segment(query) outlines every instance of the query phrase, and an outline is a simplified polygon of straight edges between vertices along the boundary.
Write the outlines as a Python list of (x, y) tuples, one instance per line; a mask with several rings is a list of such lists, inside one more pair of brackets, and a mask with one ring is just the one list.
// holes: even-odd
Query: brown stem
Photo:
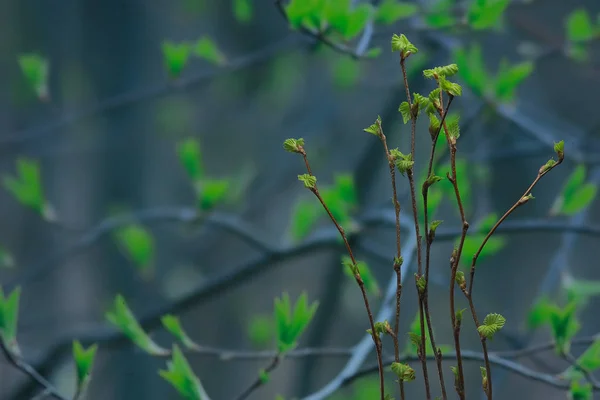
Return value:
[[(379, 118), (377, 122), (379, 132), (379, 136), (384, 148), (389, 168), (391, 180), (394, 207), (395, 211), (396, 233), (396, 256), (393, 264), (393, 268), (396, 273), (397, 282), (396, 295), (396, 307), (394, 327), (392, 336), (394, 345), (395, 362), (400, 362), (400, 353), (398, 339), (401, 306), (402, 284), (401, 259), (402, 255), (401, 250), (400, 208), (400, 204), (398, 200), (396, 185), (395, 165), (394, 160), (389, 151), (387, 140), (382, 128)], [(405, 400), (402, 394), (404, 390), (403, 385), (403, 380), (399, 379), (398, 381), (401, 394), (401, 400)]]
[[(381, 400), (384, 400), (385, 395), (384, 390), (384, 375), (382, 351), (382, 343), (376, 331), (374, 319), (363, 280), (358, 269), (357, 263), (344, 230), (340, 224), (337, 221), (324, 201), (318, 190), (316, 183), (310, 190), (317, 198), (336, 227), (343, 241), (350, 258), (353, 264), (356, 268), (354, 277), (361, 291), (368, 317), (373, 340), (375, 345), (378, 364), (379, 368), (380, 388), (380, 394)], [(300, 154), (302, 154), (308, 174), (313, 176), (307, 156), (306, 151), (300, 146)]]
[[(478, 329), (480, 325), (474, 305), (473, 298), (473, 287), (476, 264), (479, 256), (488, 241), (502, 223), (520, 206), (524, 204), (529, 200), (527, 196), (529, 196), (536, 185), (548, 172), (562, 163), (563, 158), (560, 158), (555, 164), (547, 168), (544, 166), (539, 170), (537, 176), (517, 202), (512, 205), (496, 223), (487, 234), (473, 257), (470, 272), (468, 291), (463, 289), (463, 291), (468, 301), (472, 316), (476, 326)], [(489, 400), (491, 400), (493, 395), (492, 388), (492, 380), (490, 364), (487, 349), (486, 338), (480, 334), (484, 358), (487, 377), (487, 387), (486, 391)]]
[[(431, 344), (433, 349), (437, 366), (443, 400), (447, 399), (442, 363), (442, 357), (441, 352), (439, 352), (435, 343), (434, 335), (429, 308), (428, 297), (430, 261), (430, 257), (431, 249), (434, 238), (434, 234), (429, 231), (428, 210), (428, 190), (430, 185), (427, 181), (423, 183), (422, 190), (424, 209), (424, 227), (426, 238), (425, 273), (425, 289), (423, 295), (423, 302)], [(428, 166), (427, 179), (432, 175), (436, 143), (450, 106), (452, 102), (453, 96), (450, 100), (442, 117), (442, 121), (436, 133), (432, 139), (431, 153)]]
[[(412, 167), (407, 172), (409, 182), (413, 215), (414, 219), (416, 240), (417, 242), (417, 274), (419, 278), (422, 274), (422, 248), (421, 244), (422, 240), (418, 218), (414, 179)], [(431, 393), (428, 375), (426, 355), (426, 341), (423, 297), (419, 293), (419, 313), (421, 333), (421, 343), (420, 356), (424, 377), (426, 396), (427, 400), (431, 399)], [(415, 160), (416, 124), (416, 116), (412, 111), (412, 101), (409, 88), (406, 68), (405, 63), (406, 58), (401, 53), (400, 58), (400, 62), (407, 99), (411, 113), (411, 153), (413, 161)]]
[[(462, 225), (462, 231), (458, 247), (451, 260), (450, 297), (450, 310), (454, 336), (455, 347), (457, 355), (458, 379), (457, 391), (461, 400), (465, 400), (465, 392), (464, 375), (462, 361), (460, 355), (460, 327), (456, 317), (455, 301), (454, 292), (456, 275), (469, 225), (466, 218), (462, 201), (459, 190), (456, 169), (456, 142), (455, 138), (450, 138), (446, 120), (446, 113), (443, 109), (443, 102), (442, 91), (440, 91), (440, 107), (438, 111), (442, 118), (439, 126), (445, 128), (447, 142), (450, 150), (451, 175), (447, 173), (447, 177), (452, 184), (459, 209)], [(450, 96), (449, 104), (452, 100), (454, 96)]]

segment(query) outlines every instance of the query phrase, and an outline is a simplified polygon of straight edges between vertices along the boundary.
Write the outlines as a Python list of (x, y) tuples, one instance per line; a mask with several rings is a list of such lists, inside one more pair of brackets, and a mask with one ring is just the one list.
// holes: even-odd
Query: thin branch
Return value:
[(278, 353), (272, 360), (270, 364), (262, 371), (261, 370), (261, 376), (257, 377), (255, 381), (236, 398), (236, 400), (245, 400), (249, 396), (256, 390), (265, 384), (264, 378), (262, 374), (266, 374), (267, 375), (273, 371), (279, 364), (281, 360), (281, 354)]
[(42, 388), (45, 396), (60, 400), (67, 400), (67, 398), (59, 393), (57, 389), (34, 368), (29, 364), (23, 360), (21, 356), (16, 354), (10, 349), (2, 338), (0, 338), (0, 349), (6, 360), (18, 370), (29, 376), (36, 385)]
[[(476, 265), (479, 256), (485, 245), (501, 224), (519, 207), (529, 201), (529, 197), (533, 189), (542, 178), (553, 169), (562, 163), (564, 156), (560, 154), (557, 162), (549, 166), (545, 165), (540, 168), (536, 177), (529, 187), (514, 205), (508, 209), (505, 213), (490, 230), (484, 239), (473, 257), (470, 271), (470, 275), (468, 291), (462, 289), (468, 301), (474, 323), (478, 329), (480, 325), (478, 320), (473, 300), (473, 288)], [(484, 335), (480, 333), (480, 338), (484, 351), (485, 365), (487, 376), (487, 386), (485, 389), (488, 394), (488, 399), (492, 400), (493, 391), (491, 369), (489, 360), (487, 356), (487, 339)]]

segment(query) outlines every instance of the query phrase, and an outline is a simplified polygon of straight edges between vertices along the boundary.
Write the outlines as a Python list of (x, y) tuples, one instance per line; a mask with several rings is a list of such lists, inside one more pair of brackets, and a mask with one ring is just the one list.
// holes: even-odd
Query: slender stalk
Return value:
[[(260, 375), (255, 381), (236, 398), (236, 400), (244, 400), (265, 383), (264, 379)], [(274, 370), (279, 364), (281, 360), (281, 355), (277, 354), (272, 360), (271, 362), (263, 371), (264, 374), (268, 374)]]
[[(559, 157), (559, 160), (553, 165), (547, 168), (544, 166), (539, 170), (537, 176), (517, 202), (512, 205), (496, 223), (487, 234), (479, 247), (473, 257), (471, 265), (468, 290), (464, 289), (463, 292), (468, 300), (473, 320), (478, 329), (480, 325), (474, 305), (473, 298), (473, 288), (476, 264), (479, 256), (488, 241), (498, 228), (517, 208), (526, 203), (529, 199), (528, 197), (531, 193), (533, 189), (537, 184), (548, 172), (562, 163), (563, 158)], [(492, 388), (492, 379), (490, 363), (487, 348), (487, 340), (484, 336), (480, 334), (487, 377), (487, 384), (486, 393), (489, 400), (491, 400), (493, 395)]]
[[(422, 274), (422, 238), (419, 225), (413, 171), (411, 167), (407, 172), (409, 182), (413, 215), (414, 216), (415, 232), (417, 243), (417, 274), (419, 278)], [(419, 312), (421, 335), (421, 343), (419, 355), (420, 355), (424, 378), (426, 395), (427, 400), (431, 399), (431, 392), (428, 375), (426, 352), (426, 339), (423, 297), (419, 293)], [(401, 53), (400, 58), (400, 63), (407, 99), (411, 112), (411, 151), (413, 162), (415, 159), (416, 125), (416, 116), (412, 112), (412, 98), (411, 98), (405, 62), (406, 59)]]
[[(401, 262), (402, 258), (401, 245), (400, 208), (400, 204), (397, 197), (395, 166), (394, 160), (389, 151), (386, 138), (379, 120), (377, 121), (380, 139), (383, 145), (388, 163), (390, 173), (392, 189), (392, 198), (394, 205), (396, 229), (396, 256), (393, 264), (393, 268), (396, 273), (397, 282), (396, 293), (396, 306), (394, 326), (392, 337), (394, 346), (394, 356), (396, 362), (400, 363), (400, 348), (398, 340), (400, 315), (401, 309), (402, 281)], [(401, 395), (401, 400), (405, 400), (404, 393), (404, 381), (400, 378), (398, 382)]]
[[(361, 291), (368, 317), (373, 340), (375, 344), (378, 365), (379, 367), (380, 389), (380, 394), (381, 400), (384, 400), (385, 395), (384, 390), (384, 375), (382, 351), (382, 344), (378, 334), (376, 333), (375, 324), (372, 312), (364, 283), (360, 274), (357, 267), (354, 277)], [(357, 266), (357, 262), (354, 255), (344, 230), (340, 224), (337, 221), (324, 201), (318, 190), (316, 183), (310, 190), (317, 198), (332, 221), (340, 234), (353, 265)], [(308, 174), (313, 176), (307, 156), (306, 151), (301, 147), (298, 148), (303, 157)]]
[[(442, 399), (447, 400), (447, 395), (445, 384), (442, 363), (442, 354), (439, 352), (435, 342), (433, 329), (429, 307), (428, 298), (430, 259), (431, 249), (434, 238), (434, 233), (429, 231), (428, 208), (428, 191), (430, 184), (425, 181), (422, 187), (422, 191), (424, 210), (424, 228), (426, 236), (425, 272), (425, 289), (423, 295), (423, 302), (431, 344), (434, 351), (434, 356), (436, 361), (440, 383), (442, 394)], [(452, 96), (442, 117), (442, 122), (436, 133), (432, 138), (431, 152), (428, 166), (427, 179), (432, 175), (433, 169), (433, 163), (435, 156), (435, 148), (441, 129), (443, 121), (444, 122), (453, 98)]]
[[(451, 174), (447, 174), (447, 178), (452, 184), (459, 209), (462, 225), (462, 229), (458, 247), (451, 258), (450, 296), (450, 309), (454, 340), (457, 357), (458, 381), (455, 386), (458, 394), (461, 400), (465, 400), (465, 387), (464, 374), (462, 362), (460, 355), (460, 322), (456, 319), (455, 298), (454, 292), (456, 276), (469, 225), (466, 219), (465, 213), (458, 185), (456, 169), (456, 153), (457, 151), (455, 138), (450, 138), (446, 120), (446, 113), (443, 108), (443, 91), (440, 91), (440, 106), (438, 110), (442, 119), (439, 126), (444, 128), (446, 133), (446, 137), (450, 153)], [(450, 96), (449, 103), (450, 104), (454, 96)]]

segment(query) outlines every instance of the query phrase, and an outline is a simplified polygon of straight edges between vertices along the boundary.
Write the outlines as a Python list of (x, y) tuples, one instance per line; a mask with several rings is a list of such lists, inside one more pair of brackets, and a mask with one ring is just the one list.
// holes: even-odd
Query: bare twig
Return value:
[(36, 385), (43, 388), (43, 393), (49, 397), (60, 400), (67, 400), (67, 398), (59, 393), (57, 389), (34, 368), (29, 364), (23, 360), (21, 356), (14, 353), (6, 344), (4, 340), (0, 337), (0, 349), (7, 361), (20, 371), (29, 376)]
[[(236, 400), (244, 400), (265, 383), (265, 377), (259, 375), (253, 383), (236, 398)], [(270, 364), (263, 370), (261, 371), (261, 375), (265, 374), (266, 375), (272, 372), (279, 364), (281, 360), (281, 355), (277, 354), (272, 360)]]

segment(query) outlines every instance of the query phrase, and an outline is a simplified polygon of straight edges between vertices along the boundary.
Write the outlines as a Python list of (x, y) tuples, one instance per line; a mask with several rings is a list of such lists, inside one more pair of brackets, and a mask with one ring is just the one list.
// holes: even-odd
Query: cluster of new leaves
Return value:
[(172, 78), (176, 78), (180, 76), (192, 56), (194, 56), (216, 65), (222, 66), (228, 61), (211, 38), (204, 36), (193, 42), (186, 41), (177, 43), (170, 41), (164, 41), (161, 46), (165, 65), (169, 74)]
[(591, 16), (587, 10), (583, 8), (578, 8), (571, 12), (566, 19), (566, 37), (569, 45), (568, 54), (574, 59), (581, 62), (585, 61), (589, 58), (587, 46), (593, 40), (600, 38), (600, 12), (596, 17), (594, 22), (594, 16)]
[[(117, 295), (112, 307), (106, 314), (106, 319), (138, 347), (151, 356), (166, 356), (170, 354), (171, 358), (167, 363), (167, 369), (159, 371), (160, 376), (169, 382), (184, 398), (194, 400), (203, 400), (208, 398), (201, 384), (200, 380), (195, 374), (185, 357), (180, 345), (187, 351), (193, 352), (201, 349), (199, 345), (193, 341), (184, 329), (178, 317), (170, 314), (164, 315), (161, 319), (164, 329), (172, 335), (180, 344), (172, 344), (172, 351), (162, 347), (156, 343), (142, 327), (129, 307), (122, 295)], [(286, 352), (294, 349), (300, 336), (305, 330), (312, 319), (318, 307), (318, 301), (309, 305), (306, 293), (302, 293), (298, 298), (295, 304), (292, 303), (288, 294), (284, 293), (281, 298), (275, 298), (274, 317), (277, 339), (277, 351), (279, 356), (284, 356)]]
[[(556, 352), (560, 355), (570, 354), (571, 341), (579, 331), (581, 326), (578, 316), (587, 304), (590, 298), (600, 296), (600, 281), (581, 280), (568, 276), (564, 276), (562, 289), (566, 294), (566, 302), (562, 306), (546, 297), (537, 302), (530, 312), (528, 319), (528, 325), (531, 329), (545, 326), (549, 327), (554, 340)], [(578, 357), (573, 365), (568, 368), (561, 374), (562, 378), (571, 381), (570, 395), (574, 399), (592, 399), (592, 387), (587, 381), (586, 373), (593, 373), (600, 370), (600, 338), (594, 340), (582, 354)]]
[(517, 87), (533, 72), (534, 66), (532, 62), (527, 61), (512, 65), (505, 59), (501, 60), (499, 68), (495, 76), (490, 73), (485, 66), (480, 45), (473, 44), (468, 49), (460, 48), (455, 51), (454, 58), (459, 68), (459, 74), (464, 81), (477, 96), (481, 96), (498, 103), (509, 103), (514, 101)]
[(179, 159), (194, 187), (198, 206), (200, 210), (205, 211), (211, 210), (219, 203), (225, 200), (230, 190), (231, 182), (226, 179), (214, 179), (206, 176), (203, 164), (201, 148), (198, 140), (189, 137), (178, 144), (177, 149)]

